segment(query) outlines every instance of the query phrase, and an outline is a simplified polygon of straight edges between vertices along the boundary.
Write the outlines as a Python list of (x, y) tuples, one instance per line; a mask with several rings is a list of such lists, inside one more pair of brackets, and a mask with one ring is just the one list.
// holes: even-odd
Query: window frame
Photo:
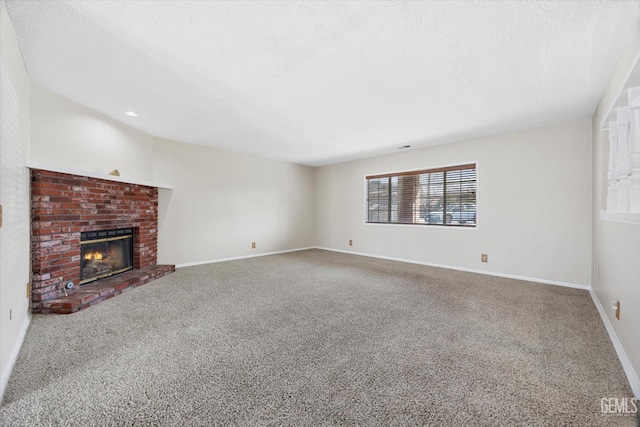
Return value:
[[(363, 225), (368, 226), (390, 226), (395, 227), (399, 226), (410, 227), (418, 227), (424, 229), (431, 229), (480, 230), (480, 216), (478, 212), (478, 207), (480, 204), (480, 187), (479, 183), (480, 171), (479, 161), (466, 161), (453, 164), (429, 167), (423, 169), (407, 170), (392, 172), (370, 173), (363, 175)], [(460, 170), (475, 165), (476, 177), (476, 198), (475, 202), (476, 208), (476, 221), (474, 226), (455, 224), (436, 223), (432, 224), (426, 223), (379, 222), (369, 222), (368, 201), (369, 193), (368, 180), (371, 179), (398, 176), (415, 175), (423, 173), (445, 172), (455, 170)]]

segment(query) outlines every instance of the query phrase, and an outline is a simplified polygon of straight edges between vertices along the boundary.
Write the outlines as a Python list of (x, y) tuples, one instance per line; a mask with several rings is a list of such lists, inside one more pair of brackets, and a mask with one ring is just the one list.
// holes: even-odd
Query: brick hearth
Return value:
[(51, 299), (44, 301), (39, 304), (39, 313), (49, 313), (64, 314), (73, 313), (104, 301), (135, 287), (140, 286), (151, 281), (175, 271), (174, 265), (158, 265), (135, 270), (101, 280), (82, 286), (74, 293), (58, 298)]
[[(141, 285), (169, 273), (176, 268), (171, 265), (157, 267), (158, 188), (153, 187), (34, 169), (31, 173), (32, 221), (32, 300), (34, 312), (49, 313), (68, 313), (80, 310), (116, 295), (129, 288)], [(80, 275), (80, 233), (86, 231), (108, 230), (118, 228), (134, 228), (134, 270), (79, 287)], [(69, 281), (74, 282), (75, 286), (65, 294), (61, 285)]]

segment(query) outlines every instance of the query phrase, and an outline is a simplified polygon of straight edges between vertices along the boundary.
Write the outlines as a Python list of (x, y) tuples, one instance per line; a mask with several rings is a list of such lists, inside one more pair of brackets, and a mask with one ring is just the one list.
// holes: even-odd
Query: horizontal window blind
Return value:
[(366, 212), (367, 223), (441, 225), (471, 227), (476, 227), (476, 202), (477, 176), (475, 163), (463, 165), (397, 173), (366, 176), (367, 185)]

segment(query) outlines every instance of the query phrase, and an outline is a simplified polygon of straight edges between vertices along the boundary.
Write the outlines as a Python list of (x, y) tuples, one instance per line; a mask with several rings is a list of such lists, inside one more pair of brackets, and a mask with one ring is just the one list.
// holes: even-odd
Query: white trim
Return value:
[(39, 169), (54, 172), (63, 173), (94, 178), (127, 183), (172, 190), (174, 186), (163, 184), (161, 184), (149, 181), (126, 177), (115, 176), (71, 168), (66, 168), (47, 165), (38, 162), (28, 161), (26, 163), (26, 167), (30, 169)]
[(474, 226), (450, 226), (421, 223), (412, 224), (396, 223), (371, 223), (367, 222), (368, 218), (368, 197), (367, 176), (398, 174), (412, 172), (427, 171), (431, 169), (436, 169), (460, 166), (463, 165), (472, 164), (472, 163), (476, 165), (476, 208), (479, 204), (479, 196), (480, 192), (478, 182), (481, 180), (478, 178), (479, 168), (478, 166), (480, 162), (477, 160), (462, 161), (454, 164), (427, 167), (426, 169), (418, 169), (400, 172), (392, 172), (372, 173), (363, 175), (363, 225), (370, 226), (391, 226), (420, 227), (428, 229), (432, 228), (447, 229), (462, 229), (479, 230), (477, 214), (476, 212), (476, 222)]
[(621, 363), (635, 397), (640, 399), (640, 379), (624, 350), (624, 349), (602, 305), (596, 295), (591, 286), (563, 282), (508, 274), (444, 265), (403, 259), (350, 251), (334, 249), (316, 246), (317, 249), (363, 256), (382, 259), (444, 268), (482, 274), (548, 284), (580, 289), (588, 290), (604, 324)]
[(234, 257), (223, 258), (217, 259), (180, 264), (176, 264), (176, 268), (180, 268), (221, 262), (266, 256), (306, 250), (315, 249), (344, 253), (355, 255), (388, 260), (428, 266), (436, 267), (481, 274), (527, 281), (540, 283), (586, 290), (590, 291), (592, 286), (531, 277), (488, 271), (448, 265), (439, 264), (378, 255), (360, 252), (336, 249), (318, 246), (312, 246), (310, 247), (296, 248), (294, 249)]
[(179, 264), (174, 267), (181, 268), (194, 266), (208, 264), (230, 261), (251, 258), (273, 255), (306, 250), (313, 249), (317, 248), (312, 246), (313, 247), (307, 247), (278, 251), (248, 255), (233, 257), (223, 258), (210, 260)]
[(446, 226), (442, 225), (421, 223), (415, 223), (411, 224), (405, 223), (366, 223), (366, 222), (362, 225), (367, 226), (372, 226), (395, 227), (399, 226), (404, 227), (413, 227), (427, 229), (445, 229), (449, 230), (454, 229), (477, 230), (478, 226), (453, 225)]
[[(616, 97), (613, 99), (606, 112), (599, 127), (603, 131), (608, 130), (608, 125), (611, 120), (610, 117), (614, 111), (622, 106), (625, 100), (624, 92), (630, 88), (637, 85), (638, 81), (631, 81), (631, 78), (635, 69), (640, 63), (640, 52), (636, 54), (635, 58), (632, 62), (631, 66), (627, 72), (622, 84), (619, 88)], [(635, 13), (640, 15), (640, 10)]]
[(640, 379), (632, 365), (607, 315), (595, 292), (591, 288), (590, 292), (592, 299), (597, 309), (604, 324), (624, 370), (632, 390), (636, 398), (640, 399)]
[(28, 313), (26, 319), (21, 328), (19, 332), (18, 338), (10, 355), (7, 365), (1, 375), (0, 380), (0, 402), (2, 402), (11, 374), (16, 362), (21, 348), (24, 340), (32, 317), (30, 313)]
[(395, 261), (428, 266), (443, 268), (494, 276), (514, 279), (552, 285), (567, 287), (586, 290), (591, 290), (591, 286), (551, 280), (509, 274), (490, 271), (481, 270), (455, 266), (432, 263), (378, 255), (352, 251), (341, 250), (316, 246), (316, 249), (345, 253), (356, 255)]
[(449, 269), (495, 276), (559, 286), (580, 289), (589, 291), (592, 299), (599, 313), (622, 365), (633, 392), (636, 398), (640, 398), (640, 380), (624, 350), (624, 349), (615, 332), (603, 307), (596, 295), (591, 286), (551, 280), (494, 272), (440, 264), (424, 262), (351, 251), (335, 249), (318, 246), (301, 248), (251, 255), (175, 265), (178, 268), (213, 263), (272, 255), (313, 249), (317, 249), (335, 252), (388, 260)]
[(413, 169), (398, 171), (391, 171), (372, 173), (368, 173), (364, 175), (365, 183), (367, 175), (368, 176), (385, 175), (396, 174), (401, 174), (414, 172), (427, 171), (434, 169), (454, 167), (475, 163), (477, 168), (478, 161), (471, 160), (467, 161), (462, 161), (462, 160), (455, 163), (448, 164), (444, 165), (437, 165)]
[(640, 225), (640, 213), (614, 213), (601, 210), (600, 212), (599, 219), (605, 221), (624, 223), (634, 225)]

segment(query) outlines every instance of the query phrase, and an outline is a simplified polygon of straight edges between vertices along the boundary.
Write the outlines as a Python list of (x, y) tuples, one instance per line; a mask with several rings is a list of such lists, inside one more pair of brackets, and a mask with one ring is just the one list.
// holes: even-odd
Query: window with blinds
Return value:
[(366, 223), (393, 224), (410, 224), (476, 227), (476, 194), (477, 184), (475, 163), (455, 166), (416, 171), (366, 176), (366, 209)]

